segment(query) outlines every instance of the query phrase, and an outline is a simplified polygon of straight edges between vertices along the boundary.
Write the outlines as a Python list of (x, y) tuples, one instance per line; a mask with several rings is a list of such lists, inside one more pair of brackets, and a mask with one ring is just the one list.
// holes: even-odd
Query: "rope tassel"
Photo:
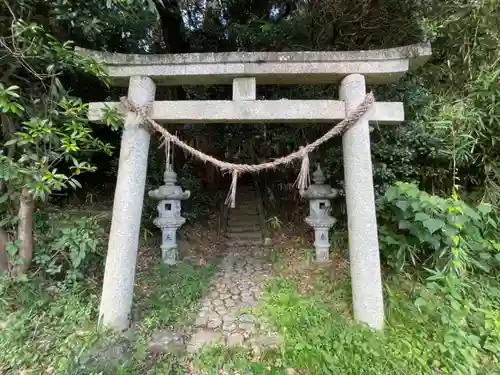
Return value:
[(298, 188), (301, 192), (306, 190), (310, 183), (310, 178), (309, 153), (305, 152), (302, 159), (301, 168), (298, 176), (295, 182)]
[(231, 208), (235, 208), (235, 202), (237, 185), (238, 173), (236, 170), (233, 170), (232, 175), (232, 182), (230, 188), (230, 189), (226, 198), (225, 204), (230, 206)]

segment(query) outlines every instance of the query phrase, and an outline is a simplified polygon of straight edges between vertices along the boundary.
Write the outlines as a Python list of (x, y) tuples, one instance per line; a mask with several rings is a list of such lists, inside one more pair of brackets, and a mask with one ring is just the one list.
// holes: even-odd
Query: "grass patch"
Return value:
[(167, 267), (161, 264), (155, 265), (137, 278), (138, 289), (136, 293), (134, 310), (139, 317), (140, 327), (145, 334), (163, 328), (179, 328), (184, 326), (190, 321), (190, 313), (197, 309), (197, 304), (208, 286), (209, 281), (215, 271), (215, 266), (198, 266), (187, 263), (181, 263), (174, 267)]
[[(466, 322), (474, 316), (460, 317), (458, 326), (453, 320), (452, 313), (446, 303), (442, 302), (431, 311), (421, 311), (414, 303), (414, 296), (427, 288), (422, 284), (399, 276), (386, 283), (387, 317), (386, 330), (380, 334), (364, 326), (355, 324), (339, 309), (339, 296), (347, 296), (349, 291), (333, 294), (319, 292), (306, 295), (299, 293), (297, 281), (290, 279), (278, 278), (272, 281), (261, 305), (261, 314), (268, 318), (284, 337), (279, 365), (289, 367), (306, 369), (309, 374), (344, 374), (349, 375), (380, 374), (498, 374), (500, 369), (497, 355), (480, 341), (495, 339), (498, 332), (491, 332), (481, 337), (475, 330), (477, 326)], [(486, 287), (489, 281), (482, 279), (475, 284), (475, 296), (468, 302), (482, 305), (479, 309), (495, 314), (495, 296), (489, 295), (495, 286)], [(401, 285), (412, 285), (412, 291), (401, 290)], [(349, 288), (349, 283), (337, 283), (337, 287)]]
[(351, 286), (346, 273), (339, 272), (339, 266), (319, 267), (307, 264), (302, 257), (302, 262), (297, 262), (297, 258), (289, 263), (284, 259), (279, 263), (291, 265), (291, 273), (282, 268), (281, 276), (271, 280), (256, 313), (269, 322), (285, 339), (279, 347), (255, 357), (251, 352), (241, 349), (229, 349), (222, 347), (207, 347), (196, 359), (197, 368), (210, 369), (238, 370), (248, 374), (286, 373), (286, 369), (294, 369), (295, 373), (345, 375), (384, 375), (388, 374), (423, 375), (442, 374), (465, 375), (487, 375), (500, 374), (500, 290), (498, 280), (488, 275), (473, 275), (463, 280), (435, 276), (426, 280), (413, 275), (393, 275), (384, 281), (386, 324), (384, 332), (377, 332), (353, 322), (351, 307)]
[(4, 371), (33, 369), (41, 373), (43, 369), (51, 368), (57, 373), (64, 373), (72, 368), (79, 360), (83, 352), (94, 344), (98, 337), (96, 330), (98, 298), (91, 285), (84, 283), (69, 285), (52, 285), (41, 280), (19, 283), (4, 279), (0, 280), (0, 319), (5, 323), (0, 332), (0, 364)]
[[(34, 279), (24, 282), (19, 282), (3, 279), (0, 282), (0, 321), (3, 325), (0, 329), (0, 374), (8, 374), (30, 369), (30, 374), (40, 374), (49, 373), (65, 375), (95, 375), (100, 374), (92, 355), (98, 343), (114, 342), (115, 338), (97, 333), (97, 324), (100, 289), (87, 282), (57, 284), (46, 280)], [(206, 287), (214, 271), (214, 266), (202, 267), (183, 263), (175, 267), (156, 265), (144, 272), (139, 272), (136, 282), (136, 295), (134, 305), (138, 318), (134, 337), (126, 342), (129, 351), (127, 360), (120, 360), (118, 365), (110, 373), (123, 375), (142, 374), (173, 374), (180, 373), (181, 359), (170, 355), (162, 355), (153, 358), (147, 355), (145, 349), (153, 331), (167, 328), (180, 329), (189, 323), (189, 312), (194, 310)]]

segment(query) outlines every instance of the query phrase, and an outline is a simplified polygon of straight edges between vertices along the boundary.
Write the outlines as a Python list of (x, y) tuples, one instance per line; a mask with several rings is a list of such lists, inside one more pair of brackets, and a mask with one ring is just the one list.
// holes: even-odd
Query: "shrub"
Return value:
[(65, 215), (55, 219), (47, 215), (39, 214), (36, 219), (36, 226), (35, 230), (37, 239), (34, 257), (34, 265), (38, 267), (38, 271), (58, 279), (75, 280), (80, 278), (94, 266), (102, 264), (103, 258), (100, 246), (104, 237), (104, 231), (96, 216), (84, 216), (76, 218)]
[(445, 274), (434, 271), (424, 284), (416, 283), (414, 289), (414, 304), (421, 312), (414, 319), (422, 322), (421, 327), (440, 327), (428, 330), (434, 331), (433, 336), (437, 338), (437, 347), (444, 358), (436, 364), (440, 367), (444, 366), (448, 368), (452, 362), (454, 367), (465, 373), (473, 374), (472, 369), (480, 367), (485, 355), (491, 358), (491, 364), (499, 365), (500, 353), (500, 310), (498, 304), (500, 293), (497, 281), (493, 278), (482, 275), (478, 277), (460, 278), (453, 273)]
[(497, 216), (489, 204), (481, 204), (471, 206), (460, 200), (456, 194), (447, 199), (432, 195), (418, 189), (416, 185), (408, 183), (398, 183), (394, 186), (390, 187), (378, 201), (379, 230), (382, 254), (389, 265), (400, 270), (407, 264), (420, 265), (445, 271), (451, 271), (461, 274), (467, 269), (479, 269), (488, 272), (500, 265), (500, 248)]

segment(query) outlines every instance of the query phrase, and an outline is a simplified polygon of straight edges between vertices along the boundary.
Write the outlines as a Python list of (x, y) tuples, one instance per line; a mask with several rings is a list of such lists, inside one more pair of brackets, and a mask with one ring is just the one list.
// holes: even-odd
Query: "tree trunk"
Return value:
[(34, 203), (33, 198), (29, 190), (24, 188), (21, 195), (18, 216), (19, 221), (18, 224), (18, 239), (20, 242), (19, 254), (23, 259), (23, 264), (18, 264), (12, 266), (12, 274), (15, 275), (25, 272), (31, 263), (33, 255), (33, 225)]
[[(15, 126), (12, 121), (10, 117), (5, 114), (1, 114), (1, 120), (2, 136), (4, 140), (4, 142), (6, 142), (10, 139), (12, 135), (16, 130)], [(12, 145), (8, 148), (7, 155), (11, 159), (14, 155), (15, 151), (15, 147), (16, 146)]]
[(6, 250), (6, 246), (9, 241), (8, 240), (8, 236), (6, 232), (1, 228), (0, 229), (0, 271), (8, 271), (9, 269), (9, 265), (8, 258)]
[[(189, 52), (190, 48), (190, 43), (186, 36), (186, 32), (184, 22), (182, 17), (181, 8), (178, 0), (156, 0), (155, 4), (160, 20), (164, 47), (166, 48), (165, 52), (172, 54), (185, 53)], [(185, 91), (182, 86), (170, 88), (173, 95), (173, 100), (186, 100), (187, 96)]]

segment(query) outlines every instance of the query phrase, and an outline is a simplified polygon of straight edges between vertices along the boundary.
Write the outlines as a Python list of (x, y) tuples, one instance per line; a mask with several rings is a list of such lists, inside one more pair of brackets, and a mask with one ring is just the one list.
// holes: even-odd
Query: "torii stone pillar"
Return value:
[[(362, 51), (242, 52), (171, 55), (126, 55), (78, 49), (79, 53), (97, 58), (105, 64), (115, 85), (129, 85), (129, 98), (140, 106), (154, 99), (154, 81), (160, 85), (192, 85), (233, 84), (233, 100), (182, 101), (153, 101), (150, 116), (155, 121), (169, 123), (292, 123), (297, 122), (330, 124), (342, 119), (362, 101), (366, 92), (365, 84), (385, 84), (395, 82), (407, 72), (421, 66), (431, 55), (430, 45), (410, 45), (391, 49)], [(376, 224), (368, 121), (391, 125), (404, 120), (403, 102), (378, 102), (344, 135), (343, 143), (349, 234), (349, 247), (354, 311), (355, 319), (377, 329), (382, 329), (384, 320), (381, 276)], [(134, 116), (128, 115), (122, 145), (101, 305), (101, 321), (105, 326), (119, 330), (128, 328), (133, 289), (134, 274), (145, 180), (149, 134), (136, 123)], [(340, 100), (255, 100), (256, 84), (335, 84), (340, 83)], [(101, 121), (103, 108), (119, 106), (118, 102), (90, 103), (88, 116), (91, 121)]]
[[(100, 325), (119, 331), (125, 330), (129, 327), (135, 275), (135, 271), (145, 187), (150, 134), (138, 121), (134, 114), (129, 113), (126, 118), (121, 143), (118, 172), (113, 207), (112, 222), (110, 231), (99, 317)], [(155, 83), (149, 77), (132, 76), (129, 83), (128, 96), (136, 105), (145, 105), (155, 100)]]
[[(363, 117), (343, 135), (343, 152), (346, 200), (348, 223), (349, 253), (354, 315), (356, 320), (367, 323), (371, 328), (382, 329), (384, 322), (384, 315), (381, 274), (373, 182), (369, 126), (367, 115)], [(343, 79), (340, 86), (340, 99), (345, 101), (346, 115), (354, 110), (364, 100), (366, 93), (365, 77), (359, 74), (352, 74)]]

